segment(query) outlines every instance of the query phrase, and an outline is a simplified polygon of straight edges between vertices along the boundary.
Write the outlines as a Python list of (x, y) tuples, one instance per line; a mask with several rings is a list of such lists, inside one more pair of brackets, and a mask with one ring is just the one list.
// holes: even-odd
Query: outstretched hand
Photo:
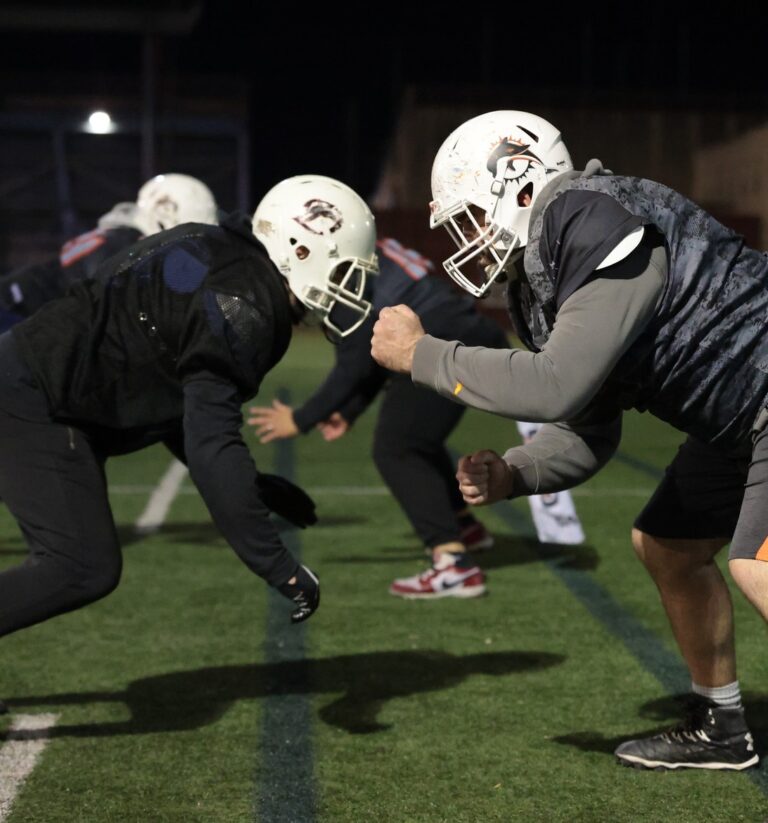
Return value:
[(251, 407), (250, 412), (252, 416), (247, 419), (247, 423), (255, 428), (260, 443), (265, 444), (277, 439), (284, 439), (294, 437), (300, 433), (294, 421), (292, 407), (275, 398), (271, 407)]
[(371, 355), (383, 367), (395, 372), (410, 373), (416, 344), (426, 334), (418, 316), (407, 305), (399, 305), (382, 309), (373, 330)]
[(470, 455), (464, 456), (459, 459), (456, 477), (458, 481), (460, 491), (468, 504), (477, 506), (490, 504), (508, 498), (512, 491), (513, 470), (497, 453), (491, 450), (481, 450)]

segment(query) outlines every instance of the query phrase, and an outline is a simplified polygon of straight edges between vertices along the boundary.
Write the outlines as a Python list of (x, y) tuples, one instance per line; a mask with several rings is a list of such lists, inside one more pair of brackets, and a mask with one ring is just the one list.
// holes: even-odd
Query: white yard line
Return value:
[(145, 508), (135, 524), (135, 531), (139, 534), (149, 534), (158, 530), (165, 520), (171, 505), (178, 493), (182, 483), (188, 474), (187, 467), (179, 461), (174, 459), (152, 492)]
[(6, 820), (23, 783), (32, 771), (49, 741), (48, 732), (55, 724), (60, 715), (49, 713), (23, 714), (15, 715), (6, 735), (7, 739), (0, 749), (0, 823)]

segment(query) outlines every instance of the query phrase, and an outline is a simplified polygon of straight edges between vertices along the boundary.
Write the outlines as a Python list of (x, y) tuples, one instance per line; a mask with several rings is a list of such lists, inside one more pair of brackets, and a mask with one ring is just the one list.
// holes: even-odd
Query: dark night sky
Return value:
[[(358, 4), (356, 14), (335, 4), (316, 4), (310, 12), (291, 4), (208, 0), (192, 33), (163, 40), (161, 69), (181, 76), (213, 72), (245, 77), (250, 85), (255, 190), (287, 174), (306, 167), (345, 178), (366, 192), (374, 183), (403, 89), (411, 83), (429, 84), (444, 90), (472, 84), (503, 89), (556, 89), (585, 98), (597, 95), (618, 101), (641, 92), (665, 105), (678, 105), (700, 96), (768, 106), (765, 61), (766, 10), (730, 19), (697, 11), (693, 16), (676, 3), (612, 4), (599, 14), (580, 4), (578, 13), (554, 12), (553, 3), (527, 7), (467, 4), (465, 13), (448, 12), (448, 5), (410, 4), (404, 14), (393, 4)], [(140, 71), (140, 39), (136, 34), (0, 32), (0, 70), (10, 83), (27, 71), (85, 71), (108, 89), (109, 74)], [(356, 149), (350, 158), (350, 139)]]

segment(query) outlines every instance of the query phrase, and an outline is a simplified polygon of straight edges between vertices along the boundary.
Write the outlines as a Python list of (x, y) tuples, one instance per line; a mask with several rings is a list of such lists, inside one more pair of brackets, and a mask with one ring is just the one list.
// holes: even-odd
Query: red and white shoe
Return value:
[(480, 521), (476, 521), (461, 530), (460, 537), (461, 541), (469, 552), (478, 552), (491, 549), (494, 545), (494, 538)]
[(456, 565), (456, 555), (445, 553), (438, 558), (430, 569), (421, 574), (406, 578), (396, 579), (391, 585), (389, 590), (391, 594), (408, 599), (434, 599), (446, 597), (473, 598), (483, 595), (486, 590), (484, 572), (477, 566), (464, 566)]

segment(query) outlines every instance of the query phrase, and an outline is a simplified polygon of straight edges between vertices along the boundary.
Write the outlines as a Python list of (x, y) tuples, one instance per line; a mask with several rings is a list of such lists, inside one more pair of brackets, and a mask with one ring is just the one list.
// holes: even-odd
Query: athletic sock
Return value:
[(706, 698), (724, 708), (742, 708), (739, 680), (735, 681), (722, 687), (705, 687), (692, 682), (692, 692)]
[(472, 558), (466, 552), (462, 553), (442, 552), (433, 562), (433, 567), (439, 570), (447, 568), (451, 566), (468, 567), (474, 565)]

